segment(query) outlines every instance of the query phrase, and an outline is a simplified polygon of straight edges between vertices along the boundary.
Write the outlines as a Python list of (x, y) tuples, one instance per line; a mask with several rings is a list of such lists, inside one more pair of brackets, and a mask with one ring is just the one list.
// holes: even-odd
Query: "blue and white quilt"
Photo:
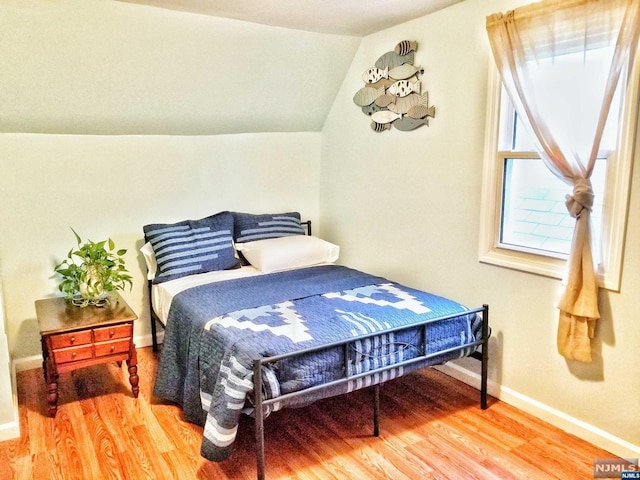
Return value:
[[(178, 294), (171, 305), (153, 395), (181, 404), (186, 420), (205, 426), (201, 452), (205, 458), (216, 461), (224, 460), (230, 455), (241, 412), (250, 410), (253, 390), (253, 360), (312, 347), (381, 331), (381, 336), (358, 342), (349, 351), (346, 363), (344, 348), (339, 348), (279, 361), (263, 378), (266, 397), (271, 398), (345, 377), (345, 364), (351, 376), (418, 356), (468, 344), (480, 336), (481, 319), (475, 314), (464, 314), (468, 309), (456, 302), (341, 266), (327, 265), (215, 283), (192, 288)], [(399, 367), (352, 381), (327, 391), (287, 402), (285, 406), (294, 406), (379, 383), (431, 364), (437, 364), (471, 353), (473, 348), (407, 366)], [(427, 326), (427, 342), (425, 346), (419, 329), (384, 334), (385, 330), (459, 312), (461, 316)]]

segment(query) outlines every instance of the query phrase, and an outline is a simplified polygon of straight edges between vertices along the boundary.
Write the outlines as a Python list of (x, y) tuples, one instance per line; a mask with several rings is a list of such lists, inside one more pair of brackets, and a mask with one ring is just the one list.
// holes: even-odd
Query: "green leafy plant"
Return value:
[(89, 305), (104, 305), (109, 303), (109, 293), (124, 289), (127, 285), (132, 289), (132, 278), (127, 269), (123, 257), (127, 250), (123, 249), (115, 250), (114, 242), (110, 239), (98, 242), (88, 240), (84, 244), (81, 238), (72, 227), (71, 229), (76, 237), (77, 245), (68, 252), (67, 257), (54, 268), (55, 272), (62, 277), (62, 281), (59, 285), (59, 290), (76, 306), (85, 307)]

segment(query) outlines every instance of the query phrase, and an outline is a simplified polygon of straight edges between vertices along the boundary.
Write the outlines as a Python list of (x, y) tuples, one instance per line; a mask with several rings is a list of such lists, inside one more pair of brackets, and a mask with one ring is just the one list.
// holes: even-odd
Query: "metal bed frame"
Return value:
[[(489, 306), (485, 303), (483, 306), (460, 313), (460, 312), (389, 330), (367, 334), (345, 340), (284, 354), (254, 360), (253, 369), (256, 453), (257, 461), (257, 480), (265, 480), (264, 419), (264, 408), (276, 403), (318, 392), (356, 380), (389, 371), (400, 367), (423, 363), (420, 368), (436, 365), (428, 363), (430, 359), (454, 352), (462, 352), (472, 348), (476, 350), (468, 356), (481, 361), (480, 405), (483, 410), (487, 408), (488, 348), (489, 332)], [(333, 381), (269, 399), (263, 398), (262, 370), (280, 360), (336, 348), (343, 348), (345, 353), (344, 358), (344, 377)], [(351, 374), (347, 353), (358, 342), (384, 334), (419, 328), (423, 346), (422, 354), (417, 357), (357, 374)], [(426, 350), (428, 341), (427, 326), (432, 323), (474, 313), (482, 315), (481, 339), (464, 345), (428, 354)], [(372, 386), (373, 392), (373, 436), (379, 436), (380, 390), (380, 382)], [(148, 285), (153, 351), (158, 352), (157, 334), (157, 323), (159, 319), (153, 309), (151, 298), (152, 281), (148, 280)], [(301, 222), (307, 229), (307, 235), (311, 235), (311, 221)]]
[[(465, 311), (463, 315), (478, 313), (482, 313), (482, 338), (464, 345), (428, 354), (426, 353), (427, 341), (427, 328), (428, 324), (462, 316), (458, 313), (431, 319), (419, 323), (364, 335), (324, 345), (289, 353), (254, 360), (253, 369), (255, 420), (255, 429), (257, 464), (257, 480), (265, 480), (264, 427), (264, 407), (290, 399), (306, 395), (362, 378), (368, 377), (379, 373), (414, 364), (425, 363), (424, 367), (431, 366), (426, 364), (429, 359), (447, 354), (472, 348), (481, 347), (481, 352), (475, 351), (468, 356), (481, 360), (481, 374), (480, 405), (483, 410), (487, 408), (488, 343), (489, 333), (489, 306), (485, 303), (482, 307)], [(343, 378), (269, 399), (263, 398), (262, 381), (262, 369), (280, 360), (335, 348), (344, 348), (344, 370), (345, 374)], [(351, 374), (347, 353), (356, 342), (389, 333), (415, 329), (420, 329), (424, 350), (420, 356), (358, 374)], [(379, 436), (379, 396), (380, 382), (373, 386), (373, 436)]]

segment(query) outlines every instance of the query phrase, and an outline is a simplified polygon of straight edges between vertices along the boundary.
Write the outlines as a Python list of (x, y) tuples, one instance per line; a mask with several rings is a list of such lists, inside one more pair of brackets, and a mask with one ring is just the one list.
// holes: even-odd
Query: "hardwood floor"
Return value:
[[(372, 404), (369, 390), (317, 402), (306, 408), (284, 410), (271, 415), (265, 423), (267, 479), (273, 479), (520, 479), (593, 479), (593, 459), (614, 457), (608, 453), (495, 399), (490, 399), (488, 410), (480, 410), (477, 391), (437, 371), (426, 370), (386, 383), (381, 390), (381, 429), (379, 438), (372, 437)], [(132, 397), (124, 367), (119, 369), (116, 364), (99, 365), (61, 375), (59, 385), (59, 408), (55, 420), (47, 416), (44, 383), (41, 368), (18, 373), (18, 389), (21, 437), (0, 443), (0, 479), (91, 479), (212, 479), (255, 479), (256, 473), (252, 420), (245, 416), (241, 424), (235, 451), (229, 460), (219, 463), (206, 461), (199, 454), (202, 428), (184, 421), (179, 407), (163, 403), (151, 395), (157, 360), (150, 348), (139, 349), (140, 396), (137, 400)]]

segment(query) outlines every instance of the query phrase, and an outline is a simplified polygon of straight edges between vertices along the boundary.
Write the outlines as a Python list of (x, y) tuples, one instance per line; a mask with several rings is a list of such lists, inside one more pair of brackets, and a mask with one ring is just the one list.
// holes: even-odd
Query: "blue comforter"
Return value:
[[(201, 453), (207, 459), (221, 461), (230, 455), (241, 413), (248, 408), (253, 389), (252, 376), (253, 360), (377, 332), (381, 335), (353, 345), (345, 362), (344, 349), (334, 349), (278, 362), (264, 377), (265, 394), (270, 398), (344, 377), (346, 364), (350, 374), (362, 373), (426, 353), (433, 353), (473, 342), (481, 324), (476, 314), (462, 315), (453, 319), (432, 324), (427, 329), (427, 346), (423, 344), (421, 335), (417, 329), (394, 334), (384, 334), (388, 329), (468, 310), (458, 303), (345, 267), (329, 265), (246, 278), (199, 286), (177, 294), (171, 306), (153, 395), (181, 404), (186, 420), (205, 426)], [(407, 368), (398, 368), (356, 380), (326, 392), (296, 400), (293, 406), (385, 381), (408, 372)], [(425, 364), (438, 364), (471, 351), (435, 357)]]

